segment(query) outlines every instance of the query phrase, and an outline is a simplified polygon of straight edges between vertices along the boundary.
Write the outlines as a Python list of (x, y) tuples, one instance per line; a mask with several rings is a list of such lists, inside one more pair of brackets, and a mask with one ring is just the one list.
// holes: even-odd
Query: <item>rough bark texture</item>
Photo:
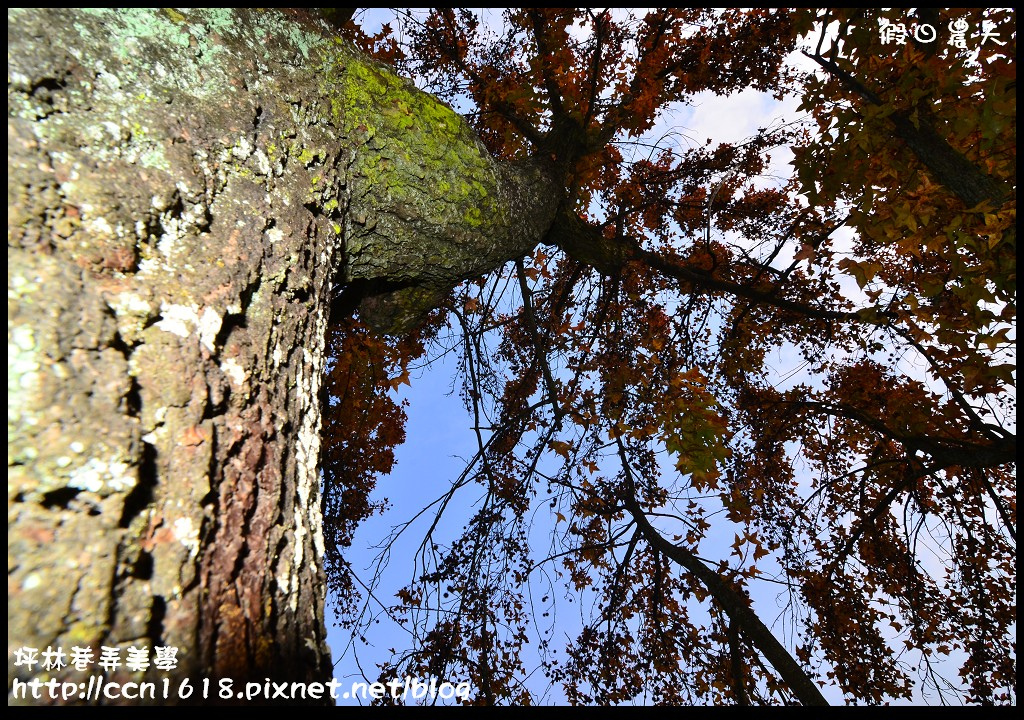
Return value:
[[(366, 296), (364, 310), (386, 328), (406, 328), (461, 278), (492, 268), (537, 244), (554, 212), (555, 196), (538, 170), (497, 166), (454, 113), (302, 19), (270, 11), (78, 10), (11, 9), (8, 16), (9, 394), (8, 437), (9, 576), (8, 655), (16, 648), (131, 647), (177, 646), (178, 667), (171, 677), (309, 681), (330, 679), (331, 668), (324, 624), (323, 544), (318, 495), (319, 389), (332, 287), (348, 283)], [(100, 672), (16, 667), (9, 661), (9, 692), (14, 679), (80, 679)], [(162, 670), (130, 673), (122, 668), (107, 680), (164, 678)]]

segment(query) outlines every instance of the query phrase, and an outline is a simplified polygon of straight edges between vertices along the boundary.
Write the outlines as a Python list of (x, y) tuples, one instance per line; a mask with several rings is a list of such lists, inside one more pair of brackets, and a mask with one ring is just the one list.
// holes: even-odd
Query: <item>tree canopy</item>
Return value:
[[(463, 283), (409, 334), (381, 335), (356, 316), (335, 319), (329, 332), (324, 429), (324, 507), (329, 579), (352, 632), (367, 632), (366, 592), (345, 556), (359, 522), (381, 507), (370, 500), (376, 479), (390, 471), (405, 417), (392, 395), (416, 358), (455, 348), (478, 451), (430, 513), (442, 514), (458, 492), (477, 498), (460, 536), (449, 541), (427, 534), (415, 559), (416, 575), (386, 607), (411, 630), (411, 647), (398, 649), (382, 676), (432, 675), (472, 679), (481, 704), (536, 701), (535, 662), (571, 703), (818, 703), (826, 690), (851, 701), (1015, 702), (1015, 13), (1011, 10), (763, 10), (663, 9), (646, 12), (519, 8), (505, 11), (498, 27), (463, 9), (407, 13), (372, 37), (348, 20), (341, 31), (461, 109), (495, 157), (539, 162), (562, 189), (554, 222), (536, 250), (484, 277)], [(704, 92), (727, 94), (748, 88), (801, 99), (801, 121), (766, 128), (743, 143), (651, 143), (649, 134), (672, 108)], [(549, 616), (576, 597), (585, 608), (580, 631), (559, 646)], [(759, 616), (749, 596), (767, 583), (788, 599), (782, 615)], [(791, 151), (791, 177), (766, 180), (770, 151)], [(735, 534), (731, 555), (707, 554), (721, 526)], [(797, 69), (794, 54), (815, 70)]]

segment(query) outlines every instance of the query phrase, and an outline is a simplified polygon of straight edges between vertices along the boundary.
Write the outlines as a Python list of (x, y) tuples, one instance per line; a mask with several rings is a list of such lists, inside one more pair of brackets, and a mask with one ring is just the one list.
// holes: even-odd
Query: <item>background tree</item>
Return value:
[[(438, 516), (461, 490), (480, 496), (461, 536), (446, 542), (435, 518), (417, 556), (415, 576), (389, 610), (410, 628), (414, 642), (382, 669), (382, 676), (471, 677), (483, 702), (530, 702), (523, 644), (539, 639), (541, 667), (574, 702), (823, 702), (820, 687), (835, 686), (852, 702), (919, 696), (939, 701), (1012, 702), (1015, 677), (1014, 623), (1015, 21), (1011, 11), (899, 12), (658, 10), (641, 17), (580, 9), (506, 10), (500, 30), (485, 26), (471, 11), (440, 10), (402, 17), (405, 57), (387, 33), (356, 39), (424, 77), (441, 97), (473, 104), (468, 116), (495, 157), (543, 162), (564, 192), (540, 247), (486, 279), (465, 285), (447, 304), (451, 334), (461, 347), (463, 392), (476, 434), (478, 451), (438, 504)], [(765, 130), (744, 144), (638, 151), (638, 141), (668, 107), (703, 91), (726, 93), (747, 87), (801, 95), (811, 123)], [(555, 597), (595, 599), (585, 626), (558, 661), (537, 616), (555, 612)], [(790, 593), (791, 653), (751, 609), (748, 592), (764, 576)], [(401, 351), (378, 381), (340, 360), (329, 382), (339, 395), (402, 381), (409, 356)], [(351, 465), (327, 462), (327, 523), (350, 524), (342, 493), (355, 486)], [(768, 149), (792, 146), (794, 178), (775, 187), (758, 181)], [(737, 528), (732, 557), (703, 558), (699, 551), (715, 522)], [(800, 358), (799, 375), (779, 381), (769, 359), (783, 350)], [(799, 38), (820, 73), (799, 74), (785, 65)], [(394, 418), (377, 408), (366, 427), (393, 429), (376, 437), (378, 448), (396, 442)], [(354, 448), (350, 421), (327, 425), (328, 446)], [(552, 517), (550, 536), (539, 537), (532, 521), (539, 509)], [(885, 24), (904, 24), (906, 43), (886, 39)], [(366, 332), (356, 326), (337, 332), (337, 348)], [(353, 578), (339, 555), (333, 566), (343, 587)], [(915, 41), (915, 24), (934, 28), (933, 42)]]

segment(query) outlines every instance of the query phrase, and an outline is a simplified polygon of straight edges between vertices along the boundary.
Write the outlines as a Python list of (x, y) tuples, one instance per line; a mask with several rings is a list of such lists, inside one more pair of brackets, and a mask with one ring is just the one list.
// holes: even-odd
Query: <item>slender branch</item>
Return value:
[(547, 359), (547, 349), (541, 342), (532, 301), (532, 294), (527, 283), (524, 264), (522, 258), (517, 258), (515, 262), (520, 289), (523, 300), (523, 310), (535, 347), (535, 361), (540, 365), (555, 417), (554, 427), (560, 428), (564, 413), (558, 400), (555, 383)]
[(599, 93), (598, 85), (602, 66), (606, 26), (609, 21), (606, 10), (595, 17), (592, 10), (588, 8), (587, 13), (591, 18), (595, 28), (593, 37), (594, 47), (593, 55), (591, 64), (589, 84), (590, 90), (586, 112), (582, 124), (585, 130), (595, 116)]
[(745, 688), (743, 662), (739, 626), (735, 619), (731, 619), (729, 625), (730, 658), (733, 684), (733, 691), (738, 704), (744, 706), (750, 706), (750, 701)]
[(547, 93), (551, 110), (555, 118), (560, 118), (566, 115), (561, 93), (557, 80), (549, 64), (544, 61), (554, 55), (547, 36), (547, 24), (540, 12), (534, 10), (527, 13), (530, 18), (534, 39), (537, 45), (538, 55), (544, 87)]
[[(933, 372), (942, 382), (958, 405), (970, 419), (972, 425), (977, 427), (989, 437), (995, 441), (1001, 439), (1005, 440), (1008, 436), (1003, 429), (984, 422), (967, 400), (963, 394), (951, 381), (938, 363), (927, 350), (913, 336), (909, 330), (895, 326), (891, 326), (891, 330), (914, 348), (929, 364)], [(1000, 438), (993, 437), (998, 434)]]
[[(514, 107), (505, 101), (493, 100), (491, 104), (496, 112), (513, 124), (520, 133), (536, 146), (540, 145), (545, 137), (529, 122), (515, 111)], [(445, 52), (446, 57), (477, 85), (483, 85), (487, 83), (480, 77), (479, 73), (455, 52)], [(460, 30), (452, 24), (452, 18), (442, 12), (440, 16), (454, 37)]]

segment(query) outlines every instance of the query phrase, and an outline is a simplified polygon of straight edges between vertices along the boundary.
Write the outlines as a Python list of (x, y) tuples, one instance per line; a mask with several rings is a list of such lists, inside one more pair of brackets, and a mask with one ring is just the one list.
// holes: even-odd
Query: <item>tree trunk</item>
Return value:
[[(325, 682), (332, 673), (324, 623), (323, 543), (319, 500), (319, 390), (332, 290), (345, 285), (359, 292), (364, 314), (385, 329), (406, 329), (461, 279), (491, 269), (533, 247), (547, 230), (558, 200), (549, 180), (537, 168), (498, 166), (452, 111), (331, 37), (315, 21), (274, 11), (10, 9), (9, 14), (9, 320), (9, 695), (16, 680), (171, 680), (171, 703), (179, 680), (211, 678), (212, 698), (219, 680)], [(14, 663), (17, 648), (91, 648), (98, 660), (104, 646), (122, 649), (120, 668), (52, 668)], [(144, 648), (152, 662), (157, 646), (178, 648), (176, 669), (129, 670), (128, 647)], [(75, 702), (122, 702), (110, 696), (64, 699)]]

